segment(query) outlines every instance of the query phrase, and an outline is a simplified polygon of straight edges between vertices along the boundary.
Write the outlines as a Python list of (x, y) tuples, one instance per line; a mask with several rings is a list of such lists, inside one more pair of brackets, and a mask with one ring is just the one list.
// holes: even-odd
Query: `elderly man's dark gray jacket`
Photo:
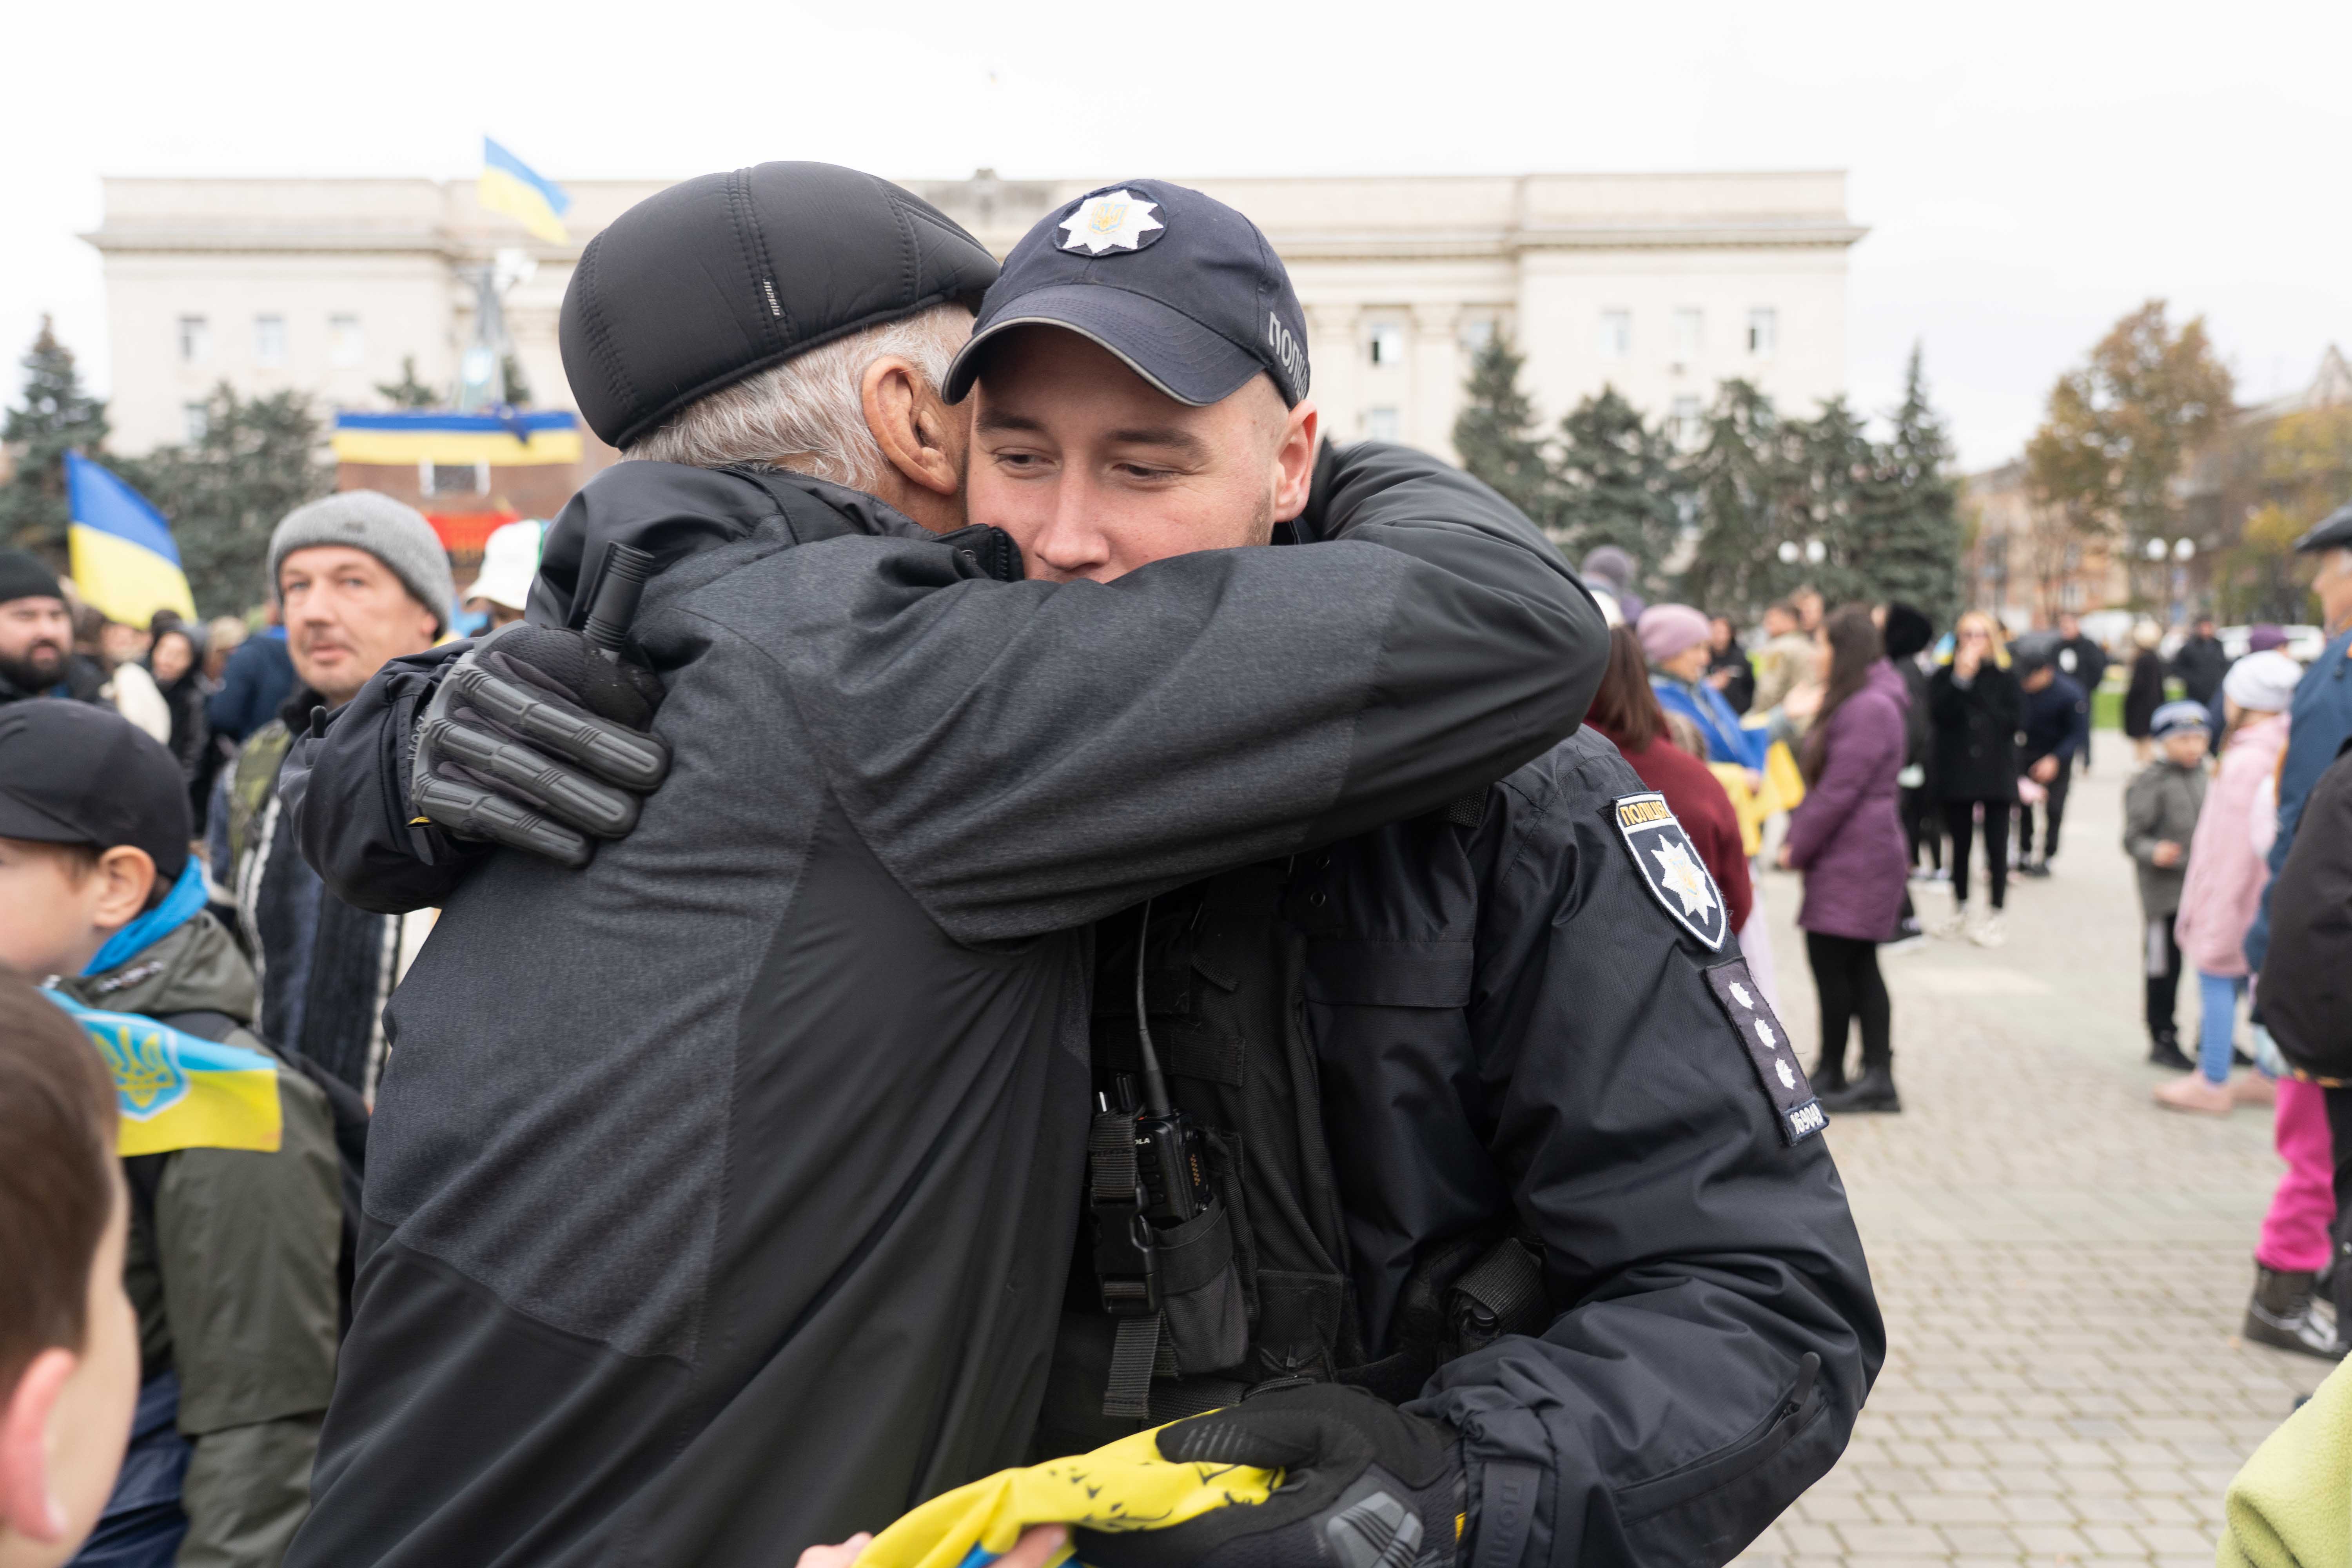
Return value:
[(1313, 547), (1212, 552), (1156, 563), (1109, 584), (1004, 581), (869, 499), (812, 480), (630, 462), (601, 475), (557, 522), (536, 615), (548, 616), (605, 542), (648, 545), (669, 563), (648, 588), (634, 640), (667, 690), (656, 725), (677, 761), (635, 831), (577, 873), (508, 853), (474, 858), (408, 822), (401, 785), (407, 731), (447, 651), (394, 663), (294, 759), (287, 795), (306, 854), (340, 895), (380, 910), (443, 902), (438, 926), (386, 1014), (392, 1043), (372, 1138), (356, 1308), (296, 1563), (768, 1563), (887, 1520), (927, 1495), (1021, 1458), (1042, 1397), (1084, 1172), (1092, 920), (1177, 884), (1430, 810), (1540, 755), (1576, 727), (1606, 652), (1598, 613), (1556, 554), (1516, 512), (1473, 481), (1399, 449), (1358, 448), (1364, 502)]

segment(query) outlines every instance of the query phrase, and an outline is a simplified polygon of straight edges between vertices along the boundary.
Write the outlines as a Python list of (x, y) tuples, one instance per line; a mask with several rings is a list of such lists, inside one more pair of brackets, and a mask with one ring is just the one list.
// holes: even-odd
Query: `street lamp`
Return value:
[(1784, 541), (1777, 548), (1777, 557), (1782, 564), (1794, 566), (1800, 561), (1801, 553), (1800, 547), (1795, 541)]
[(2191, 538), (2184, 537), (2176, 542), (2172, 548), (2173, 558), (2178, 562), (2186, 563), (2192, 559), (2196, 552), (2195, 542)]
[(1803, 554), (1808, 563), (1818, 565), (1826, 559), (1826, 548), (1822, 542), (1817, 539), (1806, 541)]
[(2163, 539), (2152, 538), (2147, 542), (2145, 548), (2146, 558), (2152, 563), (2161, 563), (2167, 556), (2168, 548)]

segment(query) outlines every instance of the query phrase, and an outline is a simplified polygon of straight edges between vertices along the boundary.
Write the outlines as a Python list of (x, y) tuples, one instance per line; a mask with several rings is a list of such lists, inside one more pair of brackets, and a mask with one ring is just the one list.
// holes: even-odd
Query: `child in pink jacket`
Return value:
[(2248, 968), (2242, 948), (2268, 874), (2254, 840), (2275, 809), (2271, 791), (2289, 728), (2284, 709), (2294, 689), (2271, 660), (2300, 676), (2293, 659), (2273, 650), (2250, 655), (2232, 666), (2223, 689), (2228, 737), (2189, 847), (2189, 868), (2173, 931), (2185, 963), (2198, 976), (2202, 1010), (2198, 1071), (2166, 1086), (2157, 1097), (2168, 1109), (2226, 1114), (2234, 1103), (2271, 1103), (2276, 1097), (2270, 1079), (2252, 1074), (2233, 1088), (2230, 1083), (2238, 1003), (2246, 991)]

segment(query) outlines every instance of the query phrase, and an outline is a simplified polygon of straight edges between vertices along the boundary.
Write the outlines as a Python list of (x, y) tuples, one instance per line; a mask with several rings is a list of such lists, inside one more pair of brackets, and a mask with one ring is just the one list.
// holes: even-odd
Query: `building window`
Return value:
[(1677, 308), (1674, 313), (1674, 339), (1675, 359), (1677, 363), (1689, 363), (1699, 357), (1703, 346), (1704, 326), (1704, 313), (1698, 307)]
[(209, 432), (207, 405), (203, 402), (191, 402), (183, 405), (184, 440), (190, 445), (196, 445), (204, 441)]
[(419, 461), (419, 490), (425, 497), (488, 494), (490, 488), (489, 467), (487, 461), (471, 464), (445, 464)]
[(184, 363), (197, 363), (208, 360), (210, 353), (209, 331), (206, 318), (195, 314), (179, 317), (177, 327), (179, 358)]
[(278, 315), (261, 315), (256, 317), (254, 322), (254, 356), (256, 364), (267, 367), (282, 365), (286, 363), (288, 340), (285, 317)]
[(1370, 336), (1370, 361), (1375, 365), (1401, 364), (1405, 358), (1406, 338), (1402, 326), (1395, 323), (1382, 323), (1371, 327)]
[(1496, 337), (1496, 323), (1492, 318), (1474, 317), (1465, 320), (1461, 329), (1460, 339), (1461, 348), (1474, 356), (1487, 348)]
[(329, 339), (331, 363), (338, 367), (358, 366), (364, 358), (364, 342), (359, 317), (354, 313), (331, 314), (329, 320)]
[(1676, 397), (1673, 403), (1670, 416), (1670, 437), (1685, 448), (1696, 447), (1704, 437), (1704, 420), (1701, 401), (1696, 395), (1686, 395)]
[(1393, 406), (1377, 406), (1369, 410), (1366, 418), (1366, 435), (1368, 439), (1394, 443), (1399, 437), (1399, 412)]
[(1749, 310), (1748, 329), (1748, 351), (1752, 357), (1769, 358), (1776, 353), (1778, 331), (1777, 309), (1769, 307), (1759, 307)]
[(1631, 310), (1622, 309), (1606, 309), (1600, 312), (1597, 339), (1598, 353), (1604, 358), (1623, 358), (1630, 355), (1632, 348)]

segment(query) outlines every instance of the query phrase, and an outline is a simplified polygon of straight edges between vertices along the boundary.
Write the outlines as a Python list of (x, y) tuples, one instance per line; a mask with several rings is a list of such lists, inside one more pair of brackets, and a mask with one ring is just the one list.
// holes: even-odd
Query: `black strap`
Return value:
[(1487, 792), (1484, 787), (1454, 798), (1443, 808), (1443, 819), (1450, 825), (1475, 830), (1482, 825), (1486, 810)]
[(1148, 1317), (1130, 1317), (1118, 1319), (1102, 1412), (1109, 1417), (1149, 1418), (1150, 1393), (1163, 1326), (1163, 1314), (1156, 1312)]
[(1533, 1252), (1515, 1238), (1507, 1238), (1478, 1259), (1451, 1288), (1456, 1300), (1455, 1329), (1464, 1349), (1474, 1349), (1508, 1333), (1532, 1331), (1546, 1326), (1549, 1308), (1539, 1267)]

